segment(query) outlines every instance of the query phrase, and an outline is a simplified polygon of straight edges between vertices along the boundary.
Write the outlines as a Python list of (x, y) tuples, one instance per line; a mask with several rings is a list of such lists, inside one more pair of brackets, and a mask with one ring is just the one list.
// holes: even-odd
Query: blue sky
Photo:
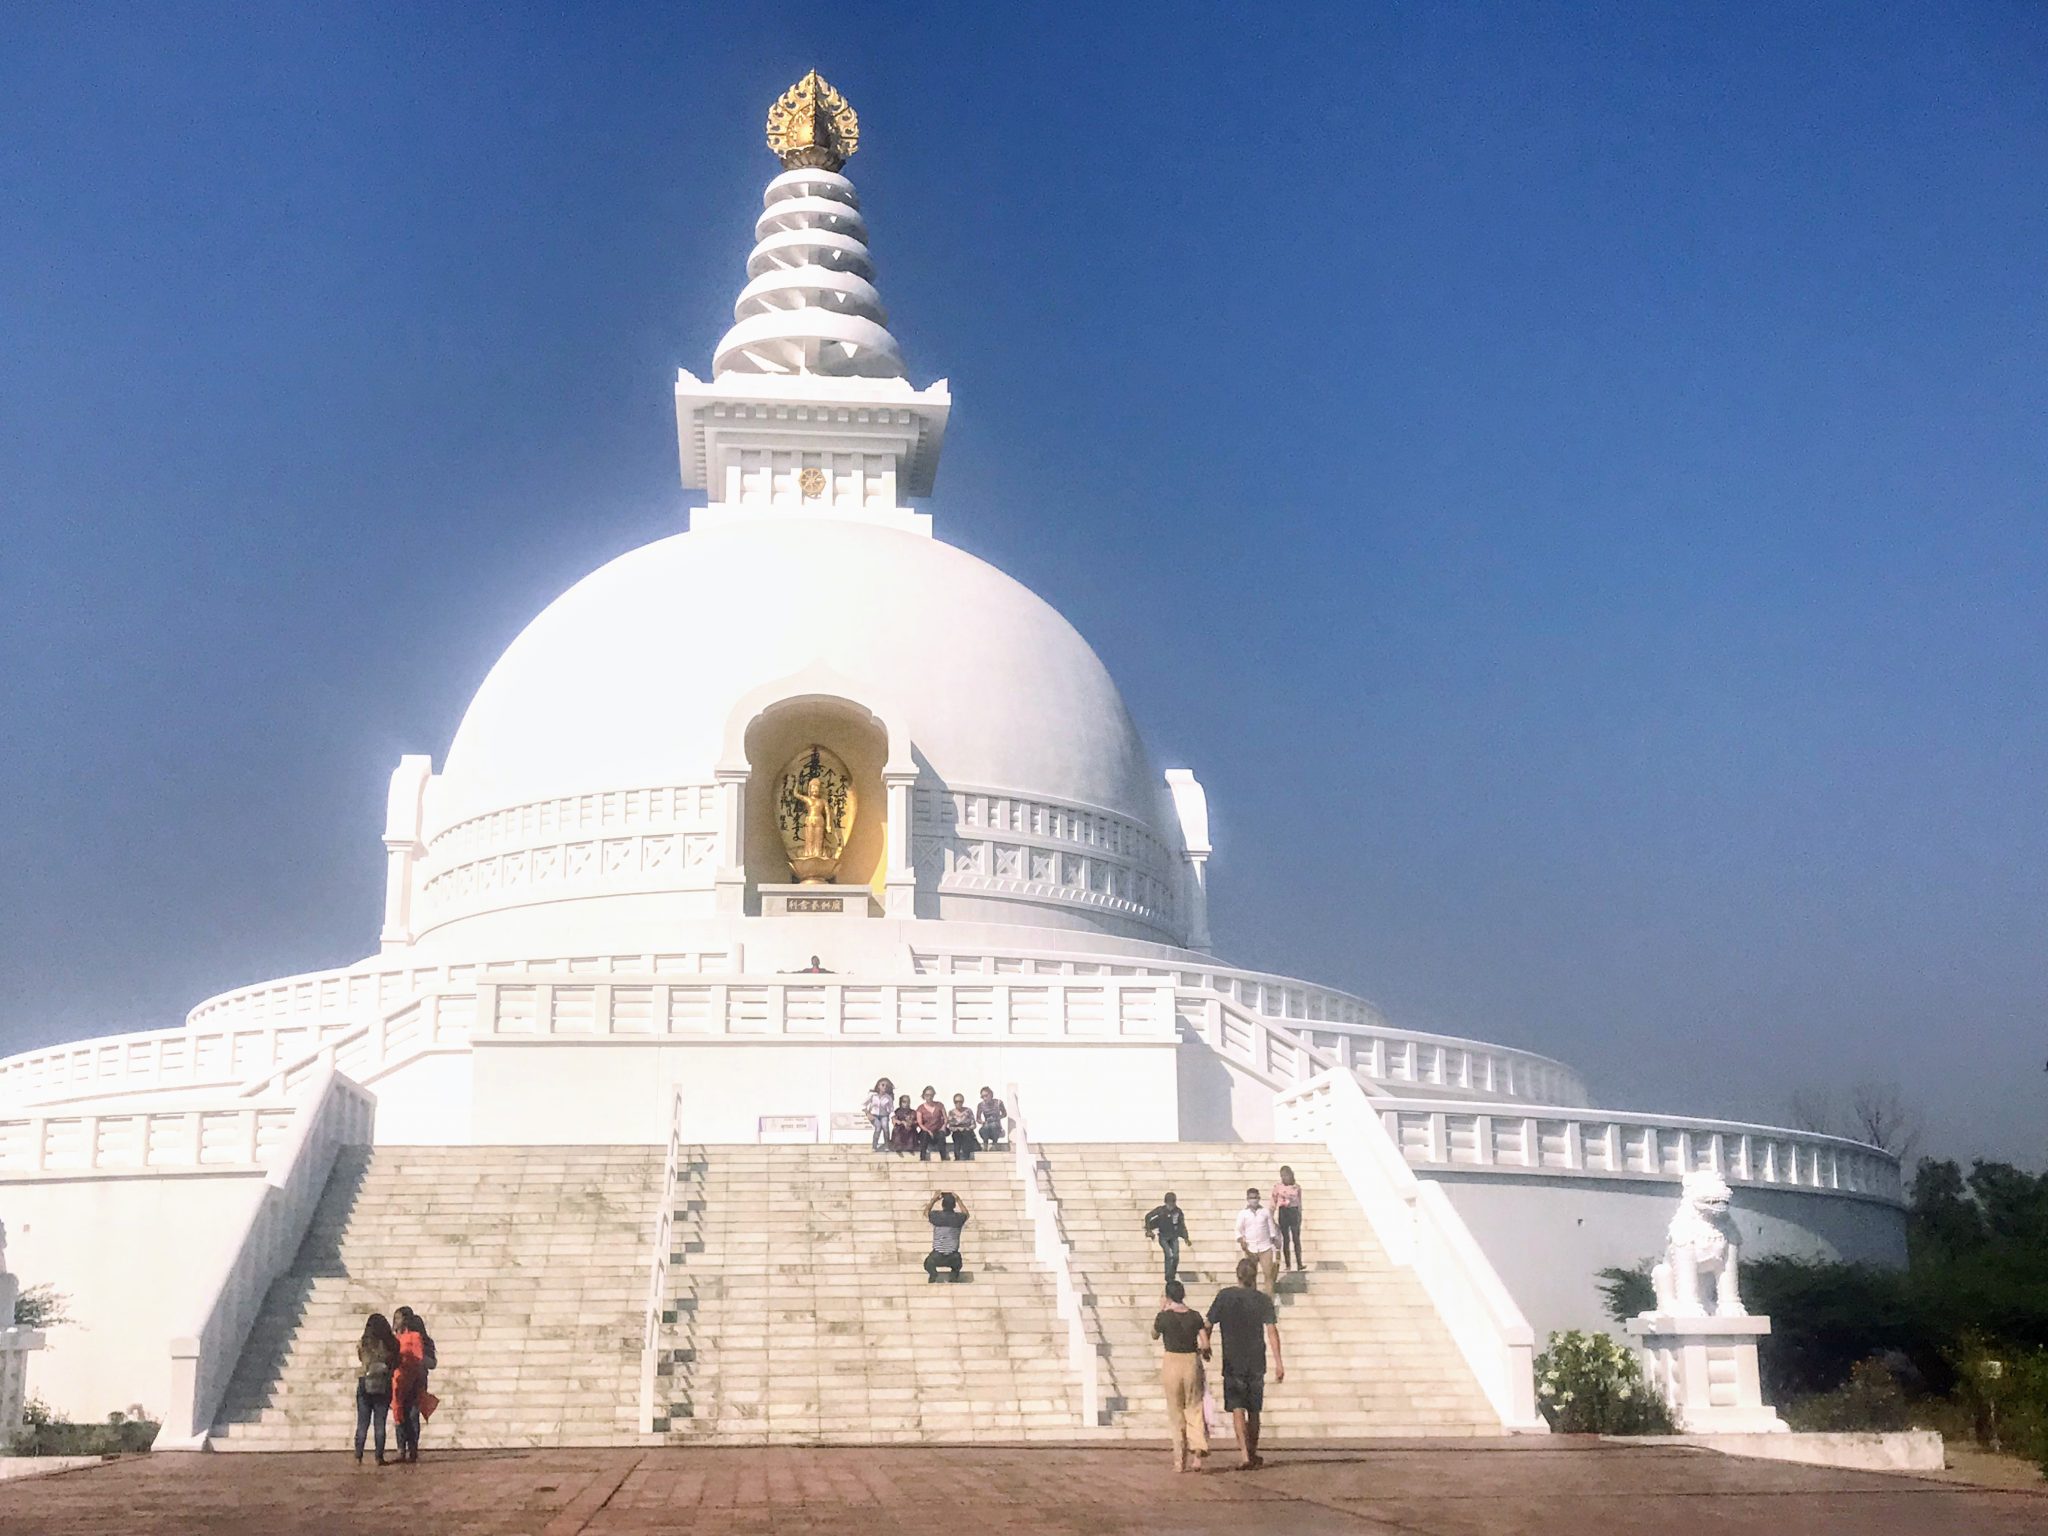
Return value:
[(669, 387), (678, 365), (703, 373), (738, 288), (768, 157), (759, 124), (771, 96), (815, 63), (862, 111), (859, 181), (892, 320), (918, 381), (950, 376), (957, 404), (934, 509), (941, 533), (1046, 594), (1104, 655), (1163, 762), (1193, 766), (1211, 790), (1218, 944), (1229, 958), (1349, 986), (1412, 1023), (1545, 1049), (1586, 1069), (1605, 1103), (1778, 1119), (1793, 1089), (1892, 1079), (1929, 1118), (1934, 1150), (2041, 1162), (2048, 1091), (2048, 713), (2048, 296), (2048, 9), (2017, 3), (1941, 6), (748, 7), (12, 6), (0, 20), (0, 497), (4, 504), (0, 1048), (169, 1023), (212, 990), (368, 953), (380, 914), (382, 786), (400, 751), (441, 751), (494, 656), (547, 600), (611, 555), (682, 526)]

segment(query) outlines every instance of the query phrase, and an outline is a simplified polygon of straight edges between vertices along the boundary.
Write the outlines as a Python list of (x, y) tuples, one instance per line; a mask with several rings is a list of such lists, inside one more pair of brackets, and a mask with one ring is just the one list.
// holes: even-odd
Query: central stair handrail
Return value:
[(653, 1432), (656, 1419), (667, 1415), (658, 1412), (655, 1398), (662, 1333), (667, 1300), (669, 1268), (673, 1247), (674, 1210), (682, 1162), (682, 1129), (683, 1099), (680, 1085), (672, 1094), (669, 1137), (664, 1162), (660, 1196), (653, 1221), (650, 1274), (646, 1304), (640, 1367), (639, 1417), (641, 1430)]
[(1080, 1390), (1082, 1425), (1091, 1428), (1100, 1426), (1102, 1401), (1099, 1349), (1088, 1327), (1085, 1295), (1061, 1221), (1059, 1204), (1047, 1187), (1044, 1163), (1030, 1138), (1021, 1109), (1021, 1096), (1015, 1083), (1006, 1084), (1011, 1121), (1010, 1136), (1017, 1174), (1023, 1185), (1026, 1212), (1033, 1225), (1035, 1258), (1051, 1272), (1055, 1287), (1057, 1313), (1065, 1328), (1069, 1369)]

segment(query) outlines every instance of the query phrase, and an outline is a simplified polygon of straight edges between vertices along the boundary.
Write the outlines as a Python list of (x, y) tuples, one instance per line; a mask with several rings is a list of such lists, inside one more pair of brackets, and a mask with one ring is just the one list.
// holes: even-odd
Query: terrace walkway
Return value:
[(417, 1469), (357, 1467), (345, 1453), (138, 1457), (79, 1471), (0, 1484), (0, 1532), (58, 1536), (304, 1536), (342, 1531), (413, 1531), (441, 1536), (604, 1536), (685, 1531), (784, 1536), (929, 1528), (1084, 1536), (1130, 1533), (1230, 1536), (1259, 1531), (1301, 1536), (1652, 1536), (1695, 1531), (1811, 1536), (1985, 1536), (2048, 1530), (2048, 1494), (1970, 1488), (1906, 1477), (1723, 1458), (1710, 1453), (1567, 1438), (1289, 1452), (1277, 1443), (1262, 1472), (1174, 1476), (1162, 1450), (1017, 1448), (553, 1450), (433, 1454), (430, 1432), (427, 1458)]

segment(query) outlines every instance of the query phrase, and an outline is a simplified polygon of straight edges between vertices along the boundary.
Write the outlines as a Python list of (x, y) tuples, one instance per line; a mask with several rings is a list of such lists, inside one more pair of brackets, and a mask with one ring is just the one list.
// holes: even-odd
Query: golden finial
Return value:
[(766, 139), (769, 148), (779, 157), (785, 168), (818, 168), (837, 172), (858, 147), (858, 118), (848, 102), (813, 69), (772, 104), (767, 117)]

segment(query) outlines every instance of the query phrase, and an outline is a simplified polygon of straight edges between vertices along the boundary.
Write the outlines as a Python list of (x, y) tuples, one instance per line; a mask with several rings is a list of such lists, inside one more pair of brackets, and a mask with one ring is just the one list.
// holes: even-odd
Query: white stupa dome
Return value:
[(594, 572), (548, 606), (511, 645), (484, 681), (462, 721), (426, 804), (427, 833), (491, 812), (550, 798), (638, 787), (708, 783), (725, 750), (733, 711), (757, 689), (821, 665), (848, 680), (850, 692), (901, 706), (921, 770), (945, 788), (1009, 793), (1128, 817), (1170, 844), (1178, 838), (1164, 789), (1110, 675), (1087, 643), (1051, 606), (993, 566), (938, 540), (883, 526), (821, 517), (744, 521), (666, 538), (628, 553)]

